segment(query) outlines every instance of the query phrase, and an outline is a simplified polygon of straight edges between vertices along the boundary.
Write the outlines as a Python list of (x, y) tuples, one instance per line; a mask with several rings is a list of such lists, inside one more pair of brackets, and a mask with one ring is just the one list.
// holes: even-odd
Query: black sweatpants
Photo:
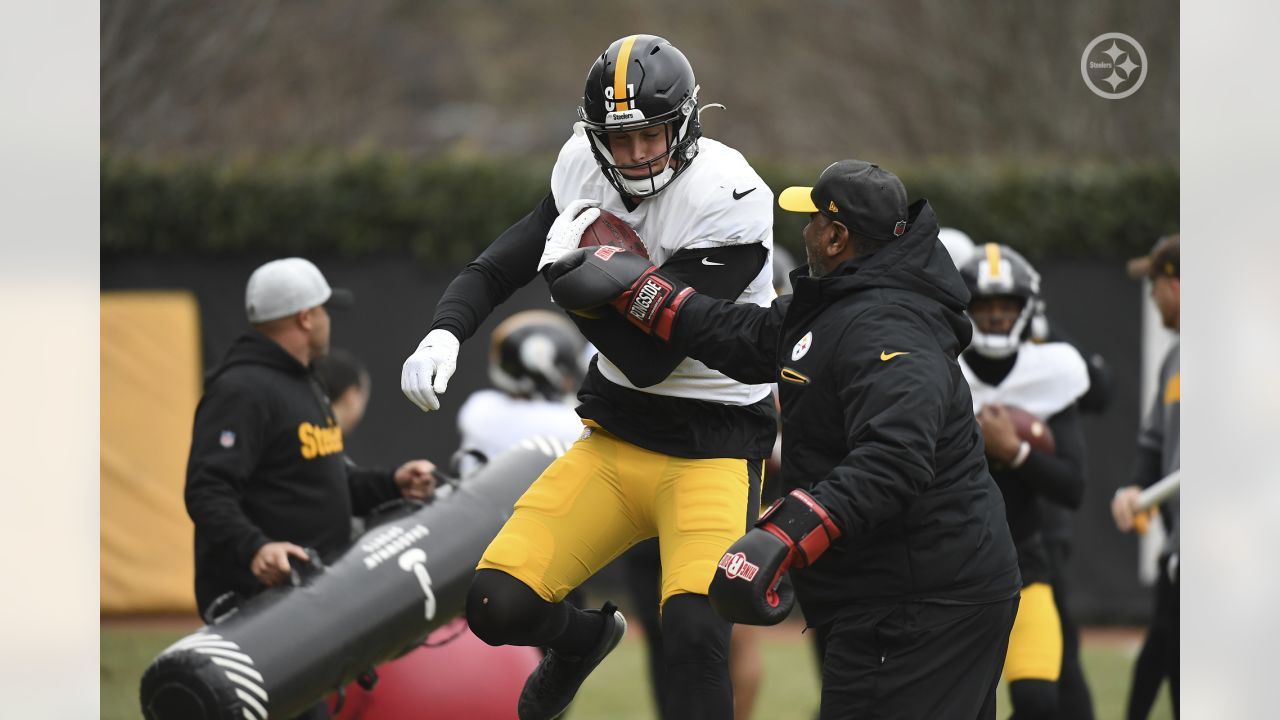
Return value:
[(1179, 716), (1179, 689), (1180, 673), (1179, 586), (1168, 577), (1169, 557), (1164, 555), (1160, 559), (1160, 569), (1155, 588), (1155, 605), (1148, 633), (1134, 667), (1126, 717), (1130, 720), (1146, 720), (1154, 703), (1163, 680), (1169, 677), (1171, 697), (1175, 719)]
[(846, 613), (817, 629), (823, 659), (820, 719), (894, 720), (995, 720), (996, 690), (1004, 664), (1009, 636), (1018, 607), (1018, 598), (990, 604), (971, 606), (912, 603)]

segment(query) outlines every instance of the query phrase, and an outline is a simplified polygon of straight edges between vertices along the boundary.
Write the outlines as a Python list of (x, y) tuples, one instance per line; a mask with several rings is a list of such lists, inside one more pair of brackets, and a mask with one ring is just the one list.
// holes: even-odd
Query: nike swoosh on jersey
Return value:
[(702, 260), (702, 264), (710, 266), (722, 266), (726, 263), (716, 262), (712, 261), (709, 257), (703, 257)]
[(734, 200), (739, 200), (754, 191), (757, 187), (753, 187), (745, 191), (741, 192), (734, 190), (732, 194)]
[(895, 357), (902, 355), (909, 354), (909, 351), (902, 351), (891, 353), (887, 353), (883, 351), (880, 355), (880, 361), (887, 361)]

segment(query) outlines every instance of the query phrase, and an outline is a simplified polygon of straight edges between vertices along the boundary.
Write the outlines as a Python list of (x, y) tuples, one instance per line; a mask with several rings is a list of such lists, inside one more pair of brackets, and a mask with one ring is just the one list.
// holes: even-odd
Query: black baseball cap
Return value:
[(779, 196), (779, 206), (786, 211), (809, 213), (819, 212), (830, 219), (841, 223), (860, 236), (878, 240), (891, 240), (904, 234), (908, 226), (907, 195), (904, 186), (896, 175), (873, 164), (859, 160), (843, 160), (826, 167), (813, 187), (792, 186), (782, 191)]
[(1154, 278), (1162, 276), (1180, 278), (1180, 235), (1175, 234), (1162, 237), (1157, 241), (1148, 255), (1143, 256), (1129, 260), (1127, 264), (1127, 270), (1130, 277), (1136, 279), (1147, 277)]

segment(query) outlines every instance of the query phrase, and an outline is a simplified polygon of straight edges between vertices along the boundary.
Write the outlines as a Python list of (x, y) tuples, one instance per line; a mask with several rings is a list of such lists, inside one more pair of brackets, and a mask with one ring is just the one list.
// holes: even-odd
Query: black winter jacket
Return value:
[(782, 415), (782, 477), (789, 488), (806, 488), (827, 510), (844, 535), (814, 566), (791, 573), (800, 603), (810, 624), (822, 624), (841, 609), (916, 601), (975, 605), (1012, 598), (1020, 589), (1017, 561), (1000, 493), (990, 475), (967, 384), (955, 358), (970, 342), (971, 327), (963, 312), (970, 295), (937, 236), (938, 225), (930, 206), (923, 200), (912, 205), (909, 232), (870, 257), (848, 261), (820, 279), (793, 272), (794, 293), (764, 308), (726, 303), (695, 294), (686, 301), (674, 325), (672, 343), (695, 358), (743, 382), (778, 382)]
[(217, 596), (232, 590), (246, 597), (263, 590), (250, 571), (250, 564), (259, 547), (271, 541), (286, 541), (316, 549), (325, 560), (345, 548), (350, 538), (352, 512), (361, 513), (400, 495), (390, 471), (359, 469), (345, 460), (342, 437), (326, 398), (309, 371), (275, 342), (255, 331), (237, 338), (219, 367), (206, 377), (204, 394), (196, 411), (185, 491), (186, 507), (195, 525), (195, 578), (197, 605), (202, 613)]

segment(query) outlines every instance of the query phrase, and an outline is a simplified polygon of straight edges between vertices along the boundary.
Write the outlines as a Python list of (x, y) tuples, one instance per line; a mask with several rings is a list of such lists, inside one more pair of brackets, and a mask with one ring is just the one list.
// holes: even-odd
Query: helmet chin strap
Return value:
[(1016, 352), (1017, 344), (1008, 342), (1007, 336), (982, 333), (975, 330), (973, 338), (972, 347), (979, 355), (991, 359), (1004, 359)]
[(974, 321), (970, 318), (973, 334), (971, 346), (978, 354), (991, 359), (1002, 359), (1007, 358), (1016, 352), (1022, 341), (1022, 337), (1033, 311), (1032, 303), (1028, 302), (1010, 329), (1008, 333), (988, 333), (982, 332)]

